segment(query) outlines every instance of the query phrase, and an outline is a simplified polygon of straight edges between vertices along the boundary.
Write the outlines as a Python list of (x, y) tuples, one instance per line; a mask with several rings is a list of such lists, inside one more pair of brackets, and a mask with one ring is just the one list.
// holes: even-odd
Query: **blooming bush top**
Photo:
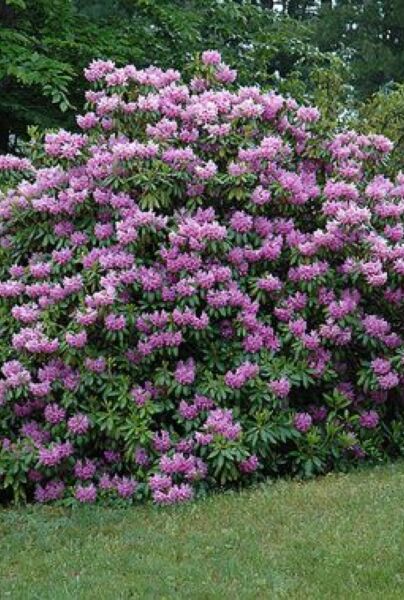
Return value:
[[(391, 143), (384, 136), (342, 132), (329, 139), (322, 133), (320, 111), (255, 87), (235, 87), (236, 72), (223, 63), (217, 51), (204, 52), (188, 85), (176, 70), (118, 68), (110, 61), (95, 60), (84, 73), (94, 88), (86, 93), (87, 112), (76, 119), (83, 133), (58, 132), (46, 134), (43, 149), (35, 149), (33, 162), (4, 156), (0, 163), (17, 181), (1, 200), (1, 267), (0, 296), (2, 316), (0, 403), (2, 446), (0, 457), (0, 486), (18, 496), (28, 494), (41, 502), (74, 496), (79, 502), (94, 502), (98, 495), (128, 498), (150, 492), (157, 503), (182, 502), (204, 487), (287, 470), (310, 475), (364, 456), (377, 457), (387, 448), (393, 452), (400, 446), (398, 412), (403, 400), (404, 175), (392, 182), (380, 174)], [(389, 422), (395, 433), (387, 443), (380, 423)]]

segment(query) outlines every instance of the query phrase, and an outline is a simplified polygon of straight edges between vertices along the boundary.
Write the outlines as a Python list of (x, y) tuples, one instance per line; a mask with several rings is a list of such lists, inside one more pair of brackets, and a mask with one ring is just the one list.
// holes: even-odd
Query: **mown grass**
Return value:
[(345, 475), (334, 475), (306, 483), (280, 481), (240, 493), (218, 495), (186, 506), (166, 509), (144, 506), (124, 510), (84, 506), (71, 510), (43, 507), (1, 511), (0, 516), (0, 598), (49, 600), (70, 599), (195, 599), (199, 600), (258, 599), (400, 599), (404, 598), (404, 462)]

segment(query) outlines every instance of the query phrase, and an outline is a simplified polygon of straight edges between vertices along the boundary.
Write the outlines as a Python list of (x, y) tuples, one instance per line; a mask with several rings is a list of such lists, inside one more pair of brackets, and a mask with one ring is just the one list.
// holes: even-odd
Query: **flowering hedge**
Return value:
[(4, 498), (93, 502), (97, 499), (137, 499), (149, 496), (161, 504), (184, 501), (206, 489), (284, 473), (309, 476), (366, 459), (377, 460), (400, 452), (403, 446), (403, 374), (404, 176), (392, 182), (379, 173), (392, 144), (383, 136), (343, 132), (330, 139), (323, 133), (319, 111), (255, 87), (235, 87), (236, 72), (223, 64), (217, 51), (204, 51), (187, 86), (176, 70), (118, 68), (110, 61), (94, 61), (84, 73), (93, 86), (86, 94), (88, 112), (76, 118), (83, 134), (62, 131), (46, 134), (43, 147), (31, 150), (35, 160), (0, 157), (0, 169), (16, 182), (0, 201), (1, 228), (0, 293), (1, 327), (0, 487)]

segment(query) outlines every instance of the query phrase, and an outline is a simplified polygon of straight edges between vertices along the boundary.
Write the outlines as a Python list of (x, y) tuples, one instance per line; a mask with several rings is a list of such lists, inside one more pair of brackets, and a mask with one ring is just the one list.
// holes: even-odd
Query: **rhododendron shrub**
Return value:
[(112, 62), (94, 61), (85, 72), (92, 89), (86, 93), (87, 111), (76, 120), (83, 133), (58, 132), (45, 135), (43, 148), (33, 150), (34, 162), (7, 156), (0, 159), (0, 168), (16, 181), (1, 198), (1, 281), (0, 482), (4, 499), (25, 498), (43, 502), (58, 500), (92, 503), (104, 499), (130, 500), (149, 496), (162, 505), (185, 501), (215, 485), (221, 486), (284, 473), (308, 476), (368, 459), (373, 461), (399, 453), (402, 443), (403, 366), (404, 176), (392, 181), (383, 176), (383, 162), (392, 145), (384, 136), (343, 132), (330, 139), (323, 135), (319, 110), (255, 87), (236, 87), (236, 72), (222, 63), (219, 53), (209, 50), (201, 55), (194, 77), (186, 84), (176, 70), (117, 68)]

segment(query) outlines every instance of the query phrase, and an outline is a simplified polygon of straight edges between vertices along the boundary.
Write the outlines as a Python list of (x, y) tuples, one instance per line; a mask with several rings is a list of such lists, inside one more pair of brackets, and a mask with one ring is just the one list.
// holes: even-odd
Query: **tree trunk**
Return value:
[(4, 120), (0, 118), (0, 154), (4, 154), (8, 152), (9, 146), (9, 130), (8, 126)]
[(9, 26), (13, 21), (15, 17), (15, 12), (14, 10), (10, 5), (6, 4), (6, 0), (0, 0), (0, 23), (5, 26)]
[[(7, 153), (9, 149), (10, 123), (10, 119), (5, 115), (0, 113), (0, 154)], [(8, 5), (5, 0), (0, 0), (0, 24), (6, 27), (11, 26), (16, 18), (16, 13), (12, 6)], [(6, 94), (6, 83), (4, 79), (0, 81), (0, 94)]]
[(291, 17), (296, 18), (300, 15), (301, 9), (301, 4), (300, 0), (289, 0), (288, 7), (288, 15)]

